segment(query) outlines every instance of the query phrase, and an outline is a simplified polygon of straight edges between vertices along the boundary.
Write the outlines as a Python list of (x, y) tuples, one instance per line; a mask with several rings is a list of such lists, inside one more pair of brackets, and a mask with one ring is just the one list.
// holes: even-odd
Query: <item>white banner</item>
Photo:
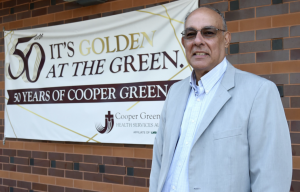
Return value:
[(184, 19), (187, 13), (197, 8), (197, 0), (181, 0), (167, 4), (114, 16), (51, 27), (5, 32), (5, 95), (6, 99), (5, 114), (5, 137), (42, 140), (85, 142), (120, 143), (143, 144), (153, 144), (159, 122), (160, 115), (167, 92), (173, 83), (190, 75), (191, 69), (186, 60), (184, 50), (181, 44), (181, 33), (184, 28)]

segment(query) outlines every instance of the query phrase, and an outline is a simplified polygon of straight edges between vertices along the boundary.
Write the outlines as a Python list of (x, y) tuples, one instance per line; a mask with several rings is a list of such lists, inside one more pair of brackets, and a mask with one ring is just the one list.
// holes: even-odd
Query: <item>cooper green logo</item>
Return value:
[(110, 112), (109, 110), (107, 115), (105, 115), (105, 126), (103, 127), (101, 123), (97, 125), (96, 124), (96, 129), (99, 133), (103, 134), (107, 134), (108, 133), (113, 129), (114, 125), (114, 117), (112, 113), (111, 115), (111, 110)]

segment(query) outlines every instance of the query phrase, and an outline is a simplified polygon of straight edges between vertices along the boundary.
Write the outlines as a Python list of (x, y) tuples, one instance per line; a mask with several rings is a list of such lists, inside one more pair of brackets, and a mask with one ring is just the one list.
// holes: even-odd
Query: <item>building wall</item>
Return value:
[[(117, 192), (148, 192), (152, 153), (152, 145), (102, 144), (79, 143), (7, 139), (5, 145), (0, 144), (0, 192), (27, 192), (31, 191), (60, 192), (90, 192), (94, 191)], [(239, 69), (251, 72), (269, 79), (277, 84), (282, 100), (290, 130), (292, 142), (294, 171), (291, 191), (300, 191), (300, 78), (300, 0), (241, 0), (237, 1), (217, 0), (201, 0), (200, 4), (210, 4), (225, 13), (229, 31), (232, 31), (232, 41), (227, 57), (232, 64)], [(74, 3), (67, 3), (62, 0), (0, 0), (0, 28), (5, 27), (6, 30), (25, 29), (57, 25), (113, 15), (170, 2), (168, 0), (110, 0), (103, 4), (86, 7), (82, 7)], [(3, 32), (0, 32), (0, 139), (3, 139), (4, 125), (4, 73)]]

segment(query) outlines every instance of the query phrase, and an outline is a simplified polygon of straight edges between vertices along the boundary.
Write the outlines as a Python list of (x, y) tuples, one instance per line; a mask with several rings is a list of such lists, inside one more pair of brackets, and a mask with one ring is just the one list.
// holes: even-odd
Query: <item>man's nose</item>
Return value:
[(200, 31), (197, 31), (196, 38), (195, 36), (194, 43), (197, 47), (198, 46), (202, 44), (204, 44), (204, 39)]

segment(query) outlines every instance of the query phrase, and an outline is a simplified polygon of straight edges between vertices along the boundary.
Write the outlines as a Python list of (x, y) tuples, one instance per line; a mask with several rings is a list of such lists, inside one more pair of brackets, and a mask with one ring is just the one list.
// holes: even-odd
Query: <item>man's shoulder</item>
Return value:
[(190, 86), (189, 82), (190, 80), (190, 76), (186, 77), (186, 78), (179, 81), (173, 84), (170, 88), (168, 92), (169, 98), (172, 95), (178, 96), (183, 94), (182, 93), (189, 90)]
[(237, 85), (247, 86), (248, 85), (252, 87), (256, 87), (257, 86), (259, 87), (264, 84), (269, 86), (276, 85), (273, 82), (267, 79), (252, 73), (244, 71), (237, 69), (236, 68), (235, 77), (235, 81)]
[(261, 77), (252, 73), (251, 73), (237, 69), (236, 68), (235, 77), (235, 87), (240, 90), (243, 90), (244, 94), (250, 94), (250, 96), (253, 92), (255, 95), (258, 91), (262, 90), (266, 93), (269, 92), (278, 94), (278, 92), (277, 87), (275, 83), (263, 77)]
[(178, 87), (178, 88), (182, 86), (189, 86), (190, 76), (187, 77), (173, 84), (172, 87)]

